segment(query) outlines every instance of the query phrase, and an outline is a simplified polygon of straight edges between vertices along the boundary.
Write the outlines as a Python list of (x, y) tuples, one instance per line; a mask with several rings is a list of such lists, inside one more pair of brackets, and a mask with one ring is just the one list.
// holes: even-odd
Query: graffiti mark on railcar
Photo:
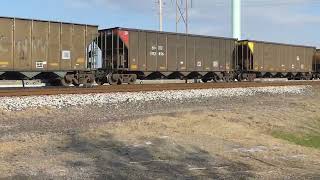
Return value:
[(0, 35), (0, 52), (3, 53), (8, 53), (9, 51), (8, 47), (9, 47), (8, 37), (4, 36), (5, 35)]
[(22, 40), (16, 42), (16, 47), (17, 51), (18, 59), (26, 61), (28, 58), (28, 53), (29, 41), (26, 37), (26, 39)]

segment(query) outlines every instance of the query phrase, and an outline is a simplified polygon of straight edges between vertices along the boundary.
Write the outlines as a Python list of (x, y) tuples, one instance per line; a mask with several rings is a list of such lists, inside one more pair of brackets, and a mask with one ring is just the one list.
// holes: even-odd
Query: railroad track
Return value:
[(63, 94), (80, 94), (103, 93), (126, 92), (156, 91), (175, 90), (202, 89), (223, 88), (239, 88), (256, 87), (279, 86), (309, 85), (320, 85), (320, 81), (290, 81), (288, 82), (248, 82), (226, 83), (209, 83), (187, 84), (157, 84), (135, 85), (131, 85), (109, 86), (99, 86), (91, 88), (75, 87), (52, 87), (30, 88), (10, 88), (0, 89), (0, 97), (26, 96), (54, 95)]

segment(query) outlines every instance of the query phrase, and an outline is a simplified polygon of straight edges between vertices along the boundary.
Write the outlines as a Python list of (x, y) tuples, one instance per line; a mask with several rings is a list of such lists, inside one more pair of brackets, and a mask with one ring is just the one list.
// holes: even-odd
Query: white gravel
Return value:
[(32, 108), (39, 108), (43, 107), (56, 108), (61, 108), (73, 106), (94, 105), (102, 105), (122, 103), (136, 103), (148, 101), (154, 101), (159, 102), (164, 101), (166, 102), (174, 100), (198, 99), (202, 98), (219, 97), (228, 97), (251, 96), (258, 94), (303, 94), (307, 92), (311, 89), (311, 86), (286, 86), (282, 87), (270, 87), (248, 88), (236, 88), (214, 89), (192, 90), (166, 91), (143, 92), (123, 93), (111, 93), (97, 94), (75, 95), (62, 95), (40, 96), (18, 97), (0, 97), (0, 110), (5, 111), (11, 111), (22, 110)]

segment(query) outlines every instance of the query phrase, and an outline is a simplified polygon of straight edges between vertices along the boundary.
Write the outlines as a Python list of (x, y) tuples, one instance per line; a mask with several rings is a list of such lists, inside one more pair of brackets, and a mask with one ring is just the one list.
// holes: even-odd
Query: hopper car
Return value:
[(65, 86), (72, 84), (76, 85), (83, 84), (90, 84), (94, 82), (94, 72), (91, 71), (87, 49), (97, 36), (98, 26), (60, 22), (4, 17), (0, 17), (0, 79), (10, 80), (37, 79), (50, 83), (59, 83)]
[(37, 79), (50, 84), (68, 86), (72, 84), (76, 87), (80, 85), (91, 86), (95, 82), (101, 85), (107, 83), (113, 85), (125, 83), (134, 84), (137, 79), (200, 79), (204, 82), (213, 81), (222, 81), (226, 82), (239, 81), (251, 81), (257, 78), (284, 78), (300, 80), (318, 79), (320, 72), (320, 52), (315, 47), (249, 40), (239, 40), (231, 38), (175, 33), (123, 28), (119, 27), (99, 30), (97, 25), (92, 25), (6, 17), (0, 17), (0, 80), (28, 80)]
[(204, 82), (213, 81), (223, 81), (227, 82), (238, 81), (252, 81), (256, 78), (287, 78), (290, 80), (309, 80), (319, 78), (320, 65), (319, 54), (315, 47), (298, 45), (259, 41), (247, 40), (238, 41), (237, 39), (218, 37), (162, 32), (123, 28), (113, 28), (99, 31), (99, 46), (102, 51), (103, 70), (100, 76), (96, 76), (98, 82), (103, 83), (107, 82), (111, 84), (132, 83), (137, 79), (200, 79)]
[(238, 79), (241, 80), (245, 79), (248, 80), (252, 80), (256, 78), (287, 78), (290, 80), (296, 79), (297, 80), (309, 80), (318, 76), (316, 73), (318, 68), (314, 62), (314, 58), (316, 51), (316, 47), (296, 45), (278, 43), (248, 40), (238, 41), (238, 61), (237, 65), (238, 75)]
[(217, 80), (232, 81), (235, 76), (235, 62), (237, 54), (237, 40), (230, 38), (215, 37), (195, 35), (142, 30), (123, 28), (113, 28), (99, 31), (98, 44), (102, 52), (102, 66), (101, 77), (98, 72), (96, 78), (98, 83), (103, 83), (107, 82), (111, 84), (134, 83), (136, 79), (201, 79), (205, 82), (212, 80)]

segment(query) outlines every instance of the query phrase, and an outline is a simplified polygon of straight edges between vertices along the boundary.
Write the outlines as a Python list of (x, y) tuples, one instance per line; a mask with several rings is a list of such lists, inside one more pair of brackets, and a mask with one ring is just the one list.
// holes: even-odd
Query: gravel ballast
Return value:
[(120, 93), (89, 94), (83, 95), (61, 95), (39, 96), (17, 97), (0, 97), (0, 110), (7, 111), (13, 111), (46, 107), (60, 109), (60, 108), (76, 106), (95, 105), (102, 105), (124, 103), (135, 103), (153, 101), (164, 101), (166, 102), (171, 101), (202, 98), (229, 97), (252, 96), (259, 94), (306, 94), (311, 88), (311, 86), (284, 86), (280, 87), (265, 87), (243, 88), (235, 88), (213, 89), (189, 90), (167, 91), (140, 92)]

